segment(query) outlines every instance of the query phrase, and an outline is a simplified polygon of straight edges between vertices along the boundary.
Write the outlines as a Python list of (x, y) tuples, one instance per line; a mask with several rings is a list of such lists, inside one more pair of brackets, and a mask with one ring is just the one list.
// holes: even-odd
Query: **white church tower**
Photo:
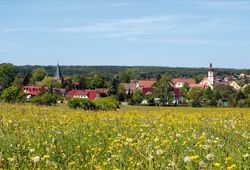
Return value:
[(207, 85), (211, 87), (212, 88), (213, 88), (214, 82), (214, 76), (212, 64), (211, 62), (210, 65), (208, 72), (208, 84)]

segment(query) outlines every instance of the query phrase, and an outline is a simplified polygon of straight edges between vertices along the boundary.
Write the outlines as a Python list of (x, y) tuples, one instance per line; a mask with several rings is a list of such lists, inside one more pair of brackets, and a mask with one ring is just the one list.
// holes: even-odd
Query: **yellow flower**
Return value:
[(77, 163), (75, 162), (69, 162), (68, 165), (71, 166), (75, 165)]
[(212, 166), (216, 167), (220, 167), (222, 165), (220, 163), (216, 162), (212, 164), (214, 165)]
[(231, 161), (233, 158), (230, 156), (226, 158), (226, 161)]
[(198, 160), (199, 159), (199, 155), (194, 155), (196, 156), (191, 156), (191, 160)]
[(232, 170), (236, 169), (237, 165), (236, 167), (236, 164), (234, 164), (232, 165), (228, 167), (227, 166), (227, 170)]

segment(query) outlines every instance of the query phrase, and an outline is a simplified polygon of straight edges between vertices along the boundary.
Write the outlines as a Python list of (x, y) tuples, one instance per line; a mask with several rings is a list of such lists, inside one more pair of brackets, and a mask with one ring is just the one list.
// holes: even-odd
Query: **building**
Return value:
[(141, 91), (145, 94), (154, 92), (153, 91), (153, 88), (154, 84), (158, 81), (154, 80), (131, 80), (130, 83), (123, 83), (123, 85), (125, 89), (127, 94), (130, 92), (132, 92), (136, 90), (143, 90)]
[(184, 78), (176, 78), (172, 80), (172, 83), (175, 85), (173, 86), (177, 88), (181, 88), (185, 85), (183, 84), (188, 84), (190, 87), (191, 84), (195, 84), (196, 83), (194, 79)]
[(67, 93), (67, 97), (76, 98), (81, 98), (85, 99), (94, 100), (101, 97), (106, 97), (110, 95), (110, 91), (107, 89), (99, 89), (91, 90), (87, 89), (89, 90), (72, 90)]
[(57, 64), (56, 71), (54, 77), (54, 79), (62, 83), (63, 83), (63, 75), (61, 71), (61, 69), (58, 63)]
[(42, 93), (42, 88), (39, 86), (24, 86), (22, 90), (24, 94), (34, 96), (34, 95), (38, 95)]
[(210, 66), (208, 72), (208, 81), (207, 85), (212, 88), (213, 88), (214, 82), (214, 71), (212, 65), (212, 63), (210, 63)]
[(236, 81), (231, 81), (233, 82), (230, 82), (229, 86), (233, 87), (236, 91), (238, 91), (242, 88), (241, 87)]

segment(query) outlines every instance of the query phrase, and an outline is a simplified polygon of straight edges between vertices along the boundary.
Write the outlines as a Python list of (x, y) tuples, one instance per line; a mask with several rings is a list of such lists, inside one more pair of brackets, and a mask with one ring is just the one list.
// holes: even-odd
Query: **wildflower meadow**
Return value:
[(245, 109), (217, 108), (219, 109), (206, 108), (194, 109), (196, 108), (144, 107), (123, 107), (117, 111), (98, 111), (98, 112), (70, 109), (66, 106), (40, 107), (27, 104), (10, 104), (0, 103), (0, 169), (108, 169), (213, 169), (225, 169), (229, 170), (238, 169), (250, 169), (250, 109)]

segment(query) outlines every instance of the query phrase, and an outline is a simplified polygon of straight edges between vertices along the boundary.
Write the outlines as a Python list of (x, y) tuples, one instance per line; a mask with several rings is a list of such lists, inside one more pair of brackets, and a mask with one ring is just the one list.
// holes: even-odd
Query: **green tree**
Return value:
[(94, 76), (90, 78), (89, 82), (87, 83), (87, 87), (91, 89), (99, 88), (103, 88), (105, 84), (104, 78), (98, 74), (95, 74)]
[(4, 90), (2, 96), (0, 97), (4, 100), (3, 101), (10, 103), (13, 103), (18, 101), (22, 101), (22, 100), (24, 96), (24, 94), (16, 87), (12, 86)]
[(59, 88), (62, 86), (60, 82), (54, 79), (54, 77), (45, 77), (41, 82), (41, 86), (45, 87), (54, 88), (54, 87)]
[(23, 78), (20, 77), (20, 75), (17, 75), (14, 80), (13, 85), (15, 87), (16, 87), (21, 90), (23, 86)]
[(32, 81), (34, 82), (38, 81), (38, 82), (43, 80), (45, 78), (46, 74), (46, 70), (43, 68), (35, 68), (37, 69), (33, 70), (32, 75)]
[(183, 88), (182, 86), (180, 90), (182, 97), (184, 97), (186, 100), (188, 92), (190, 88), (188, 84), (186, 82), (183, 86)]
[(129, 83), (131, 79), (131, 77), (129, 73), (127, 72), (123, 72), (119, 74), (119, 82), (124, 83)]
[(160, 98), (160, 99), (163, 105), (164, 104), (171, 104), (173, 100), (173, 87), (171, 81), (171, 79), (165, 76), (163, 76), (154, 86), (154, 93), (155, 97)]
[(191, 88), (188, 93), (187, 96), (190, 101), (190, 104), (194, 107), (201, 107), (202, 105), (202, 99), (203, 93), (203, 89), (199, 88)]
[(244, 94), (248, 96), (250, 95), (250, 85), (246, 86), (243, 90)]
[(117, 91), (117, 99), (120, 101), (124, 101), (128, 98), (127, 97), (126, 91), (123, 85), (121, 84), (120, 84)]
[(143, 95), (141, 90), (135, 90), (132, 95), (131, 100), (131, 104), (136, 104), (134, 105), (140, 104), (141, 104), (141, 103), (143, 100)]
[(0, 64), (0, 90), (3, 89), (4, 89), (10, 86), (14, 80), (15, 78), (16, 71), (14, 66), (11, 64)]

